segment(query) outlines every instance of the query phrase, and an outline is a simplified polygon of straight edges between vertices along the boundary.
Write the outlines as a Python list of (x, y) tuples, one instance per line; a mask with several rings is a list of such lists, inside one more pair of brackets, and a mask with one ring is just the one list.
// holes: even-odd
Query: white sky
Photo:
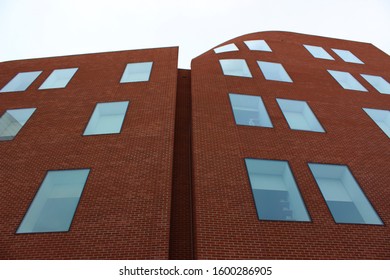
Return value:
[(220, 0), (126, 0), (0, 0), (0, 61), (6, 61), (30, 58), (110, 51), (175, 46), (179, 46), (179, 67), (188, 69), (192, 58), (227, 40), (253, 32), (274, 30), (295, 32), (371, 43), (389, 54), (390, 50), (390, 0)]

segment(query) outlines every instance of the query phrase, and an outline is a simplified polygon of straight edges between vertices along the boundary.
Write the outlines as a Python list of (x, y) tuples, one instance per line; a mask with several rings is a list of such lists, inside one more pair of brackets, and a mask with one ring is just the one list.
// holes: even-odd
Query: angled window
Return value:
[(264, 127), (272, 127), (272, 124), (265, 107), (261, 97), (248, 95), (236, 94), (230, 93), (229, 95), (234, 116), (237, 125), (243, 125)]
[(12, 140), (17, 134), (25, 124), (37, 108), (27, 108), (25, 109), (18, 109), (8, 110), (1, 116), (0, 121), (0, 141)]
[(87, 127), (84, 132), (84, 135), (114, 134), (120, 133), (122, 125), (127, 109), (129, 102), (125, 101), (126, 102), (119, 102), (99, 103), (97, 104), (91, 117)]
[(265, 40), (251, 40), (247, 41), (244, 41), (244, 42), (250, 50), (259, 51), (272, 52), (271, 48), (269, 46), (266, 42)]
[(243, 59), (221, 59), (219, 61), (224, 74), (225, 75), (230, 76), (249, 77), (251, 78), (252, 76), (245, 60)]
[(345, 89), (360, 91), (364, 91), (367, 92), (367, 89), (362, 86), (350, 73), (346, 72), (331, 70), (327, 70), (338, 83)]
[(361, 64), (364, 64), (361, 60), (354, 55), (354, 54), (347, 50), (333, 49), (332, 49), (336, 54), (346, 62)]
[(280, 63), (257, 61), (258, 65), (260, 68), (265, 78), (265, 79), (269, 80), (285, 82), (292, 82), (292, 81), (288, 74)]
[(12, 92), (25, 91), (34, 81), (42, 72), (43, 71), (35, 71), (33, 72), (25, 72), (19, 73), (6, 85), (0, 90), (0, 92)]
[(125, 69), (121, 79), (120, 83), (139, 82), (149, 81), (149, 79), (153, 63), (154, 62), (142, 62), (138, 63), (128, 63)]
[(78, 203), (89, 173), (90, 169), (81, 169), (77, 170), (68, 170), (48, 171), (23, 220), (16, 233), (32, 233), (55, 232), (62, 232), (69, 231), (70, 226), (74, 216)]
[(305, 45), (303, 46), (311, 53), (313, 57), (317, 58), (330, 60), (334, 60), (334, 58), (327, 52), (321, 47), (317, 46)]
[(303, 201), (287, 161), (272, 160), (250, 159), (246, 158), (245, 161), (255, 203), (257, 211), (258, 217), (261, 220), (294, 221), (311, 221)]
[(363, 108), (363, 109), (370, 117), (382, 130), (390, 139), (390, 112), (389, 110), (371, 109), (367, 108)]
[(50, 75), (39, 88), (40, 89), (46, 89), (61, 88), (65, 88), (66, 86), (69, 82), (78, 69), (79, 68), (69, 68), (67, 69), (58, 69), (53, 71)]
[(316, 181), (325, 200), (336, 223), (369, 224), (383, 225), (381, 220), (360, 188), (357, 182), (346, 165), (321, 164), (310, 163), (309, 167)]
[(383, 78), (379, 76), (369, 75), (365, 74), (361, 74), (361, 76), (375, 88), (376, 88), (376, 90), (383, 94), (390, 94), (390, 83), (388, 82)]
[(222, 53), (226, 52), (237, 51), (239, 50), (235, 44), (233, 43), (219, 47), (215, 48), (214, 51), (216, 53)]
[(276, 99), (288, 123), (290, 128), (294, 130), (301, 130), (319, 132), (324, 132), (324, 130), (314, 114), (308, 105), (305, 101), (290, 100), (284, 99)]

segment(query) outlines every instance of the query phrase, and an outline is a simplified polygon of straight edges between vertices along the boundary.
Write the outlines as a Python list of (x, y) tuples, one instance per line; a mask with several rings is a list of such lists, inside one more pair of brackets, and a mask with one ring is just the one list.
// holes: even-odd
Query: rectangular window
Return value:
[(19, 73), (9, 82), (0, 90), (0, 92), (12, 92), (25, 91), (34, 81), (42, 72), (43, 71), (35, 71), (33, 72), (25, 72)]
[(232, 44), (225, 45), (214, 49), (214, 52), (217, 53), (222, 53), (226, 52), (237, 51), (239, 50), (235, 44), (234, 43), (230, 43)]
[(363, 108), (363, 109), (370, 117), (382, 130), (390, 139), (390, 111), (388, 110), (371, 109), (367, 108)]
[(138, 63), (128, 63), (125, 69), (121, 79), (120, 83), (139, 82), (149, 81), (150, 76), (152, 68), (153, 62), (142, 62)]
[(85, 130), (84, 135), (114, 134), (120, 133), (122, 125), (128, 107), (129, 101), (119, 102), (99, 103), (97, 104), (90, 120), (86, 129)]
[(53, 71), (50, 75), (39, 88), (40, 89), (46, 89), (61, 88), (65, 88), (71, 79), (78, 69), (79, 68), (70, 68), (66, 69), (58, 69)]
[(379, 76), (369, 75), (365, 74), (361, 74), (362, 77), (368, 82), (379, 92), (383, 94), (390, 94), (390, 84), (383, 78)]
[(78, 204), (90, 170), (88, 169), (81, 169), (77, 170), (68, 170), (48, 171), (23, 220), (16, 233), (32, 233), (55, 232), (62, 232), (69, 231), (70, 226)]
[(287, 161), (252, 159), (247, 158), (245, 161), (258, 216), (260, 220), (294, 221), (311, 221), (303, 201)]
[(288, 74), (280, 63), (267, 62), (261, 61), (257, 61), (258, 65), (260, 68), (265, 78), (265, 79), (269, 80), (285, 82), (292, 82), (292, 81)]
[(360, 188), (347, 166), (343, 165), (309, 163), (309, 167), (315, 179), (326, 202), (336, 223), (369, 224), (383, 225), (383, 223)]
[(324, 132), (324, 130), (314, 114), (308, 105), (305, 101), (290, 100), (282, 99), (276, 99), (288, 123), (290, 128), (294, 130), (301, 130), (319, 132)]
[(26, 123), (37, 108), (27, 108), (25, 109), (18, 109), (8, 110), (4, 113), (0, 119), (0, 141), (12, 140)]
[(243, 59), (222, 59), (220, 60), (219, 61), (224, 75), (232, 76), (247, 77), (252, 77), (251, 73), (245, 60)]
[(336, 81), (345, 89), (368, 92), (367, 91), (367, 89), (362, 86), (350, 73), (346, 72), (331, 70), (327, 70)]
[(259, 51), (272, 52), (271, 48), (269, 46), (266, 42), (265, 40), (251, 40), (247, 41), (244, 41), (244, 42), (250, 50)]
[(248, 95), (236, 94), (230, 93), (229, 95), (234, 116), (237, 125), (257, 126), (262, 127), (272, 127), (272, 124), (265, 107), (261, 97)]
[(334, 58), (327, 52), (321, 47), (317, 46), (305, 45), (303, 46), (311, 53), (313, 57), (317, 58), (330, 60), (334, 60)]
[(336, 54), (346, 62), (361, 64), (364, 64), (361, 60), (354, 55), (354, 54), (347, 50), (333, 49), (332, 49)]

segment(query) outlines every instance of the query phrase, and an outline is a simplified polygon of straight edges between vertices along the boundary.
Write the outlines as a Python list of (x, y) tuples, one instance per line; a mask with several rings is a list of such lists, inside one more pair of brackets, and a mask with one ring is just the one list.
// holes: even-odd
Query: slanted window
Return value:
[(390, 139), (390, 112), (389, 110), (371, 109), (367, 108), (363, 108), (363, 109), (370, 117), (382, 130)]
[(354, 54), (347, 50), (333, 49), (332, 49), (336, 54), (346, 62), (361, 64), (364, 64), (361, 60), (354, 55)]
[(225, 75), (231, 76), (248, 77), (252, 77), (251, 73), (245, 60), (243, 59), (221, 59), (219, 61), (224, 74)]
[(265, 79), (269, 80), (285, 82), (292, 82), (292, 81), (288, 74), (280, 63), (267, 62), (261, 61), (257, 61), (258, 64), (265, 78)]
[(12, 92), (25, 91), (34, 81), (42, 72), (43, 71), (35, 71), (33, 72), (25, 72), (19, 73), (6, 85), (0, 90), (0, 92)]
[(27, 108), (25, 109), (16, 109), (8, 110), (4, 113), (0, 119), (0, 141), (12, 140), (26, 123), (37, 108)]
[(88, 169), (81, 169), (77, 170), (68, 170), (48, 171), (48, 172), (39, 189), (22, 222), (17, 231), (17, 233), (32, 233), (55, 232), (62, 232), (69, 231), (70, 226), (72, 221), (90, 170)]
[(53, 71), (50, 75), (39, 88), (40, 89), (46, 89), (61, 88), (65, 88), (66, 86), (69, 82), (78, 69), (79, 68), (69, 68), (67, 69), (58, 69)]
[(383, 78), (379, 76), (369, 75), (365, 74), (361, 74), (362, 77), (374, 87), (376, 88), (376, 90), (383, 94), (390, 94), (390, 83), (388, 82)]
[(262, 127), (272, 127), (272, 124), (265, 107), (261, 97), (248, 95), (236, 94), (230, 93), (229, 95), (234, 116), (237, 125), (257, 126)]
[(258, 217), (261, 220), (294, 221), (311, 221), (303, 201), (289, 166), (288, 162), (276, 160), (248, 159), (248, 157), (245, 161), (256, 206)]
[(324, 130), (314, 114), (308, 105), (305, 101), (290, 100), (284, 99), (276, 99), (291, 129), (296, 130), (301, 130), (319, 132), (324, 132)]
[(149, 81), (149, 79), (153, 63), (154, 62), (142, 62), (138, 63), (128, 63), (125, 69), (121, 79), (120, 83), (139, 82)]
[(310, 52), (313, 57), (317, 58), (330, 60), (334, 60), (334, 58), (327, 52), (321, 47), (317, 46), (308, 45), (304, 45), (305, 48)]
[(226, 52), (237, 51), (239, 50), (235, 44), (234, 43), (230, 43), (232, 44), (225, 45), (214, 49), (214, 52), (217, 53), (222, 53)]
[(244, 42), (250, 50), (259, 51), (272, 52), (271, 48), (269, 46), (266, 42), (265, 40), (251, 40), (247, 41), (244, 41)]
[(85, 130), (84, 135), (114, 134), (120, 133), (122, 125), (127, 109), (129, 102), (125, 101), (126, 102), (117, 102), (101, 103), (97, 104), (90, 120), (86, 129)]
[(331, 70), (327, 70), (338, 83), (345, 89), (360, 91), (364, 91), (367, 92), (367, 89), (362, 86), (350, 73), (346, 72)]
[(369, 224), (382, 225), (383, 223), (360, 188), (357, 182), (346, 165), (342, 165), (324, 164), (310, 163), (309, 167), (315, 179), (326, 202), (336, 223)]

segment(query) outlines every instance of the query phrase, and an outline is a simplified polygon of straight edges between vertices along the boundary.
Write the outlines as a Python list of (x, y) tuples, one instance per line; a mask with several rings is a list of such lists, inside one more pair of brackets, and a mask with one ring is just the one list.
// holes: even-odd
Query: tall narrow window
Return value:
[(58, 69), (53, 71), (50, 75), (39, 88), (40, 89), (46, 89), (61, 88), (65, 88), (74, 75), (78, 69), (79, 68), (70, 68), (66, 69)]
[(226, 52), (237, 51), (239, 50), (235, 44), (234, 43), (230, 43), (232, 44), (225, 45), (214, 49), (214, 52), (217, 53), (222, 53)]
[(382, 130), (390, 139), (390, 111), (388, 110), (371, 109), (367, 108), (363, 108), (363, 109), (370, 117)]
[(37, 108), (27, 108), (25, 109), (18, 109), (8, 110), (4, 113), (0, 119), (0, 141), (12, 140), (26, 123)]
[(360, 188), (347, 166), (343, 165), (309, 163), (309, 167), (315, 179), (326, 202), (336, 223), (370, 224), (382, 225), (383, 223)]
[(327, 70), (336, 81), (345, 89), (368, 92), (367, 91), (367, 89), (362, 86), (350, 73), (346, 72), (331, 70)]
[(77, 207), (78, 203), (89, 173), (90, 169), (80, 169), (78, 170), (68, 170), (48, 171), (48, 172), (39, 189), (22, 222), (17, 231), (17, 233), (32, 233), (55, 232), (62, 232), (69, 231), (70, 226)]
[(319, 132), (324, 132), (324, 130), (312, 111), (308, 105), (305, 101), (290, 100), (282, 99), (276, 99), (291, 129), (296, 130), (301, 130)]
[(120, 133), (122, 125), (127, 109), (129, 102), (125, 101), (126, 102), (117, 102), (101, 103), (97, 104), (90, 120), (86, 129), (85, 130), (84, 135), (114, 134)]
[(280, 63), (267, 62), (261, 61), (257, 61), (258, 65), (260, 68), (265, 78), (265, 79), (269, 80), (285, 82), (292, 82), (292, 81), (288, 74)]
[(6, 85), (0, 90), (0, 92), (12, 92), (25, 91), (34, 81), (42, 72), (43, 71), (35, 71), (33, 72), (25, 72), (19, 73)]
[(383, 78), (379, 76), (369, 75), (365, 74), (361, 74), (362, 77), (374, 87), (376, 88), (376, 90), (383, 94), (390, 94), (390, 83), (388, 82)]
[(310, 219), (303, 201), (288, 164), (286, 161), (271, 160), (251, 159), (246, 158), (245, 161), (258, 216), (260, 220), (296, 221), (310, 221)]
[(251, 73), (245, 60), (243, 59), (222, 59), (220, 60), (219, 61), (224, 75), (232, 76), (247, 77), (252, 77)]
[(364, 64), (361, 60), (354, 55), (354, 54), (347, 50), (333, 49), (332, 49), (336, 54), (346, 62), (361, 64)]
[(248, 95), (236, 94), (230, 93), (229, 95), (233, 111), (236, 124), (241, 125), (255, 126), (264, 127), (272, 127), (272, 124), (265, 107), (261, 97)]
[(142, 62), (138, 63), (128, 63), (125, 69), (121, 79), (120, 83), (139, 82), (149, 81), (151, 71), (153, 63), (154, 62)]
[(334, 60), (334, 58), (327, 52), (321, 47), (317, 46), (305, 45), (303, 46), (310, 52), (313, 57), (317, 58), (330, 60)]
[(251, 41), (246, 41), (244, 42), (250, 50), (259, 51), (272, 52), (271, 48), (269, 46), (266, 42), (265, 40), (249, 40)]

